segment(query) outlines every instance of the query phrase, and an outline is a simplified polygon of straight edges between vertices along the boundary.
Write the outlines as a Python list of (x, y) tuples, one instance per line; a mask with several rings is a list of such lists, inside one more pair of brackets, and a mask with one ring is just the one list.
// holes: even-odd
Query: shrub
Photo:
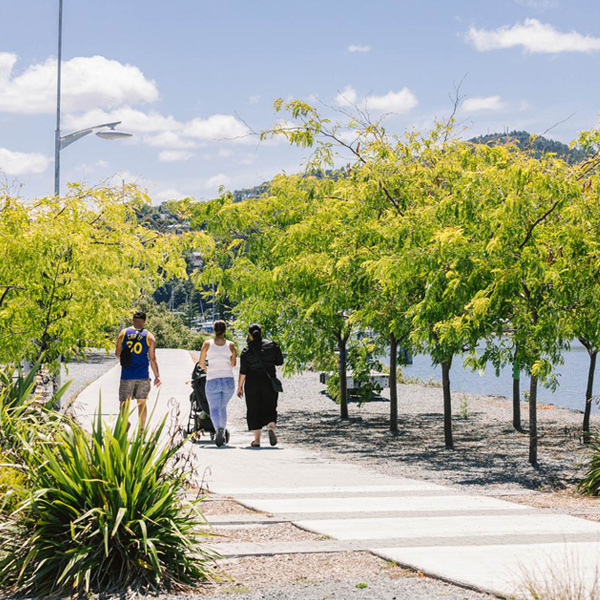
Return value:
[(61, 397), (67, 389), (70, 381), (62, 387), (48, 400), (42, 403), (33, 393), (36, 382), (36, 377), (40, 366), (38, 362), (28, 374), (24, 375), (20, 368), (16, 369), (9, 367), (0, 372), (0, 450), (19, 454), (25, 445), (35, 438), (40, 439), (42, 430), (47, 433), (63, 418), (60, 414), (52, 410), (52, 407), (58, 405)]
[(113, 428), (103, 427), (99, 414), (90, 434), (74, 423), (64, 426), (53, 444), (44, 445), (41, 452), (31, 457), (31, 464), (37, 475), (34, 491), (0, 530), (0, 546), (6, 553), (0, 561), (0, 584), (24, 592), (40, 595), (98, 592), (115, 593), (129, 589), (144, 590), (175, 589), (209, 577), (215, 555), (203, 547), (202, 542), (206, 535), (200, 527), (205, 521), (195, 501), (186, 501), (183, 496), (186, 474), (182, 467), (174, 467), (172, 463), (183, 442), (160, 443), (165, 423), (150, 433), (143, 432), (131, 439), (127, 436), (127, 418), (119, 415)]
[(600, 496), (600, 438), (594, 438), (589, 445), (587, 455), (589, 459), (589, 463), (587, 467), (587, 472), (578, 485), (578, 490), (585, 494), (593, 496)]
[(8, 514), (14, 511), (25, 493), (26, 485), (26, 477), (23, 471), (6, 456), (0, 454), (0, 512)]

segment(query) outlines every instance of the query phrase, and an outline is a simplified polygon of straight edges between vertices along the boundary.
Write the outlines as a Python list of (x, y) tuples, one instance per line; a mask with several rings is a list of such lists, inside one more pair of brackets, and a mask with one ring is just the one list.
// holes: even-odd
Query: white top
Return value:
[(222, 345), (217, 345), (214, 339), (210, 339), (206, 357), (207, 363), (207, 380), (234, 377), (233, 368), (231, 364), (231, 359), (232, 353), (229, 340)]

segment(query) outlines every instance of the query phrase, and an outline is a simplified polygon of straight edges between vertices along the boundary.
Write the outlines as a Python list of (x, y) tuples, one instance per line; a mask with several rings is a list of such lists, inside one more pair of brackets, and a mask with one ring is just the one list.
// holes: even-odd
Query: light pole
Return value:
[(57, 87), (56, 116), (55, 145), (55, 177), (54, 192), (55, 196), (60, 196), (60, 152), (64, 148), (95, 130), (101, 130), (96, 132), (96, 135), (104, 139), (114, 140), (132, 136), (132, 134), (118, 131), (114, 128), (122, 122), (120, 121), (98, 125), (83, 129), (61, 137), (61, 82), (62, 60), (62, 28), (63, 0), (59, 0), (58, 41)]

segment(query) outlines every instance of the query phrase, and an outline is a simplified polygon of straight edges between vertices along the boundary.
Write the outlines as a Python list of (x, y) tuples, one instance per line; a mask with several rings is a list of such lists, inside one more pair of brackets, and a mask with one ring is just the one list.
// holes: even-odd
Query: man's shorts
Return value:
[(148, 397), (151, 387), (151, 383), (150, 379), (121, 379), (119, 389), (119, 401), (124, 402), (129, 399), (144, 400)]

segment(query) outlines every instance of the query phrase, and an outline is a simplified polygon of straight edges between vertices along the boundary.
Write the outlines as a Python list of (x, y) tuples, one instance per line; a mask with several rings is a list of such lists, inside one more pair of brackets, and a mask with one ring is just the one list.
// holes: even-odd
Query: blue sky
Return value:
[[(62, 189), (73, 180), (93, 184), (126, 180), (146, 187), (155, 202), (190, 196), (199, 200), (216, 196), (220, 184), (231, 190), (256, 185), (281, 171), (294, 172), (301, 168), (303, 153), (282, 143), (262, 143), (252, 134), (277, 122), (272, 106), (276, 97), (308, 99), (326, 111), (349, 100), (368, 109), (375, 117), (386, 112), (388, 130), (400, 132), (409, 127), (426, 128), (451, 113), (449, 94), (464, 77), (459, 117), (469, 127), (466, 136), (521, 128), (538, 134), (555, 125), (548, 136), (568, 143), (579, 131), (597, 126), (600, 109), (600, 3), (596, 0), (379, 0), (309, 0), (302, 3), (276, 0), (206, 2), (202, 0), (64, 0), (63, 61), (63, 133), (113, 120), (122, 120), (121, 129), (134, 135), (128, 140), (106, 142), (91, 134), (61, 152)], [(58, 0), (0, 0), (0, 181), (29, 198), (52, 193)]]

